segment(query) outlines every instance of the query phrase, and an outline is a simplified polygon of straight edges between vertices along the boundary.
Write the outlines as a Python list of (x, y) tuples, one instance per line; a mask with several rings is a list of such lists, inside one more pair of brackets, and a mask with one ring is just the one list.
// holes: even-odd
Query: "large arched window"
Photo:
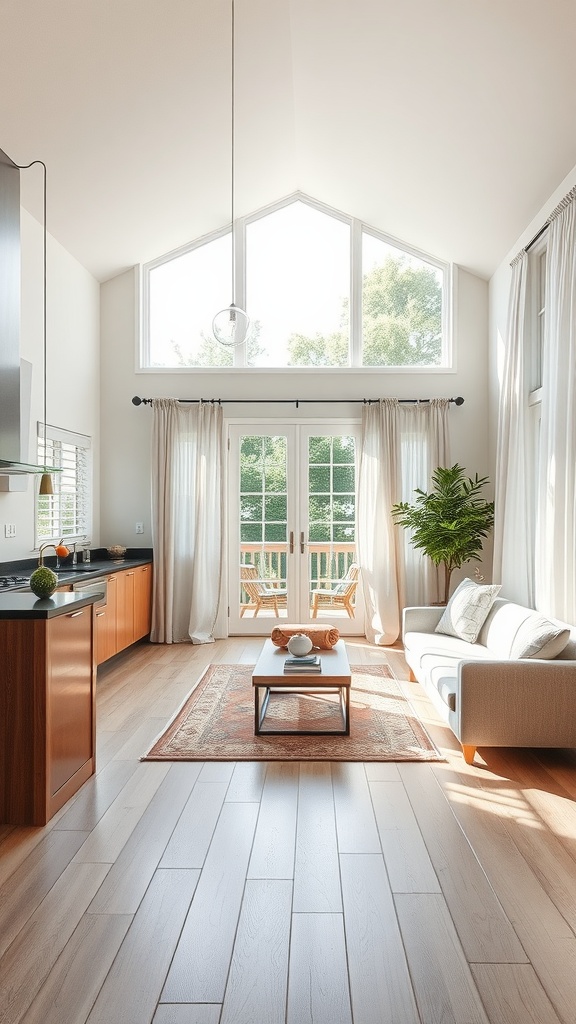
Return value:
[[(231, 230), (220, 231), (150, 263), (143, 268), (143, 335), (141, 369), (230, 368), (411, 368), (450, 367), (449, 322), (449, 266), (407, 246), (362, 223), (298, 194), (236, 223), (236, 282), (232, 290)], [(231, 303), (232, 292), (251, 317), (252, 327), (245, 343), (231, 350), (220, 345), (212, 336), (212, 317)]]

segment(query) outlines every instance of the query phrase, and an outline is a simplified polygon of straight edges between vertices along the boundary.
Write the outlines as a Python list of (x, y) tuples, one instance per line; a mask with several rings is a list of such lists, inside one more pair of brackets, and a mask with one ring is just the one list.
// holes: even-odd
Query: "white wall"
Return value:
[[(277, 372), (248, 370), (216, 373), (201, 371), (174, 373), (136, 372), (137, 300), (137, 270), (131, 270), (101, 285), (102, 424), (101, 429), (102, 476), (102, 543), (150, 544), (150, 446), (151, 412), (148, 406), (133, 407), (131, 397), (220, 398), (224, 400), (269, 398), (330, 399), (448, 397), (463, 396), (466, 404), (452, 410), (452, 456), (473, 475), (489, 473), (487, 431), (487, 282), (461, 269), (457, 275), (455, 322), (456, 371), (397, 373), (349, 370), (344, 372), (287, 370)], [(282, 418), (300, 415), (304, 418), (359, 417), (361, 406), (356, 402), (334, 405), (306, 404), (297, 411), (294, 405), (246, 405), (230, 403), (225, 405), (225, 416)], [(135, 535), (135, 523), (144, 522), (144, 536)]]
[[(99, 399), (99, 283), (49, 234), (47, 250), (47, 422), (58, 427), (90, 435), (94, 445), (94, 542), (99, 539)], [(36, 423), (43, 418), (43, 228), (22, 208), (21, 214), (22, 272), (21, 307), (21, 357), (33, 363), (29, 462), (36, 462)], [(32, 557), (34, 540), (34, 494), (39, 478), (28, 477), (26, 491), (0, 491), (0, 562)], [(5, 523), (16, 525), (16, 538), (5, 539)]]

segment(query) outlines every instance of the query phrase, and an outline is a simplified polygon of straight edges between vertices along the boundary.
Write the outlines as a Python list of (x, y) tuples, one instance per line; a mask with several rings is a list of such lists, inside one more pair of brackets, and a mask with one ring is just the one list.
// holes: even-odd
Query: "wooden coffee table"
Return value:
[[(292, 673), (284, 672), (284, 660), (289, 656), (286, 649), (277, 647), (268, 638), (252, 673), (252, 682), (254, 689), (255, 735), (350, 735), (350, 696), (351, 674), (344, 641), (340, 639), (331, 650), (317, 652), (321, 658), (322, 672), (304, 672)], [(339, 693), (343, 727), (337, 730), (287, 729), (262, 728), (266, 716), (271, 690), (306, 694), (325, 691), (335, 691)]]

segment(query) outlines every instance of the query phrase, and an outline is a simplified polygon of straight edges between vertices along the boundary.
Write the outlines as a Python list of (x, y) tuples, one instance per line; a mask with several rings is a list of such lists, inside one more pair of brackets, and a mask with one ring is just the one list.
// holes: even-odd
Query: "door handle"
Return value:
[(289, 552), (290, 554), (294, 553), (294, 531), (290, 531), (289, 538)]
[(300, 553), (304, 553), (305, 548), (304, 535), (304, 531), (301, 531), (300, 536)]

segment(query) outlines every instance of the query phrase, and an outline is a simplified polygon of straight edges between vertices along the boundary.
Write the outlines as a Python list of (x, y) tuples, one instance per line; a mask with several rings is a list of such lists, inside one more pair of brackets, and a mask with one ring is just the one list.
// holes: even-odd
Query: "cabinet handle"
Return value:
[(103, 611), (96, 613), (96, 617), (100, 617), (104, 615), (106, 613)]
[(290, 531), (289, 538), (289, 552), (291, 555), (294, 551), (294, 531)]
[(305, 549), (304, 534), (303, 530), (300, 534), (300, 551), (303, 555)]
[(82, 609), (68, 615), (67, 617), (74, 618), (72, 617), (77, 617), (82, 615), (84, 610)]
[(134, 574), (134, 572), (128, 572), (127, 571), (126, 576), (133, 576)]

